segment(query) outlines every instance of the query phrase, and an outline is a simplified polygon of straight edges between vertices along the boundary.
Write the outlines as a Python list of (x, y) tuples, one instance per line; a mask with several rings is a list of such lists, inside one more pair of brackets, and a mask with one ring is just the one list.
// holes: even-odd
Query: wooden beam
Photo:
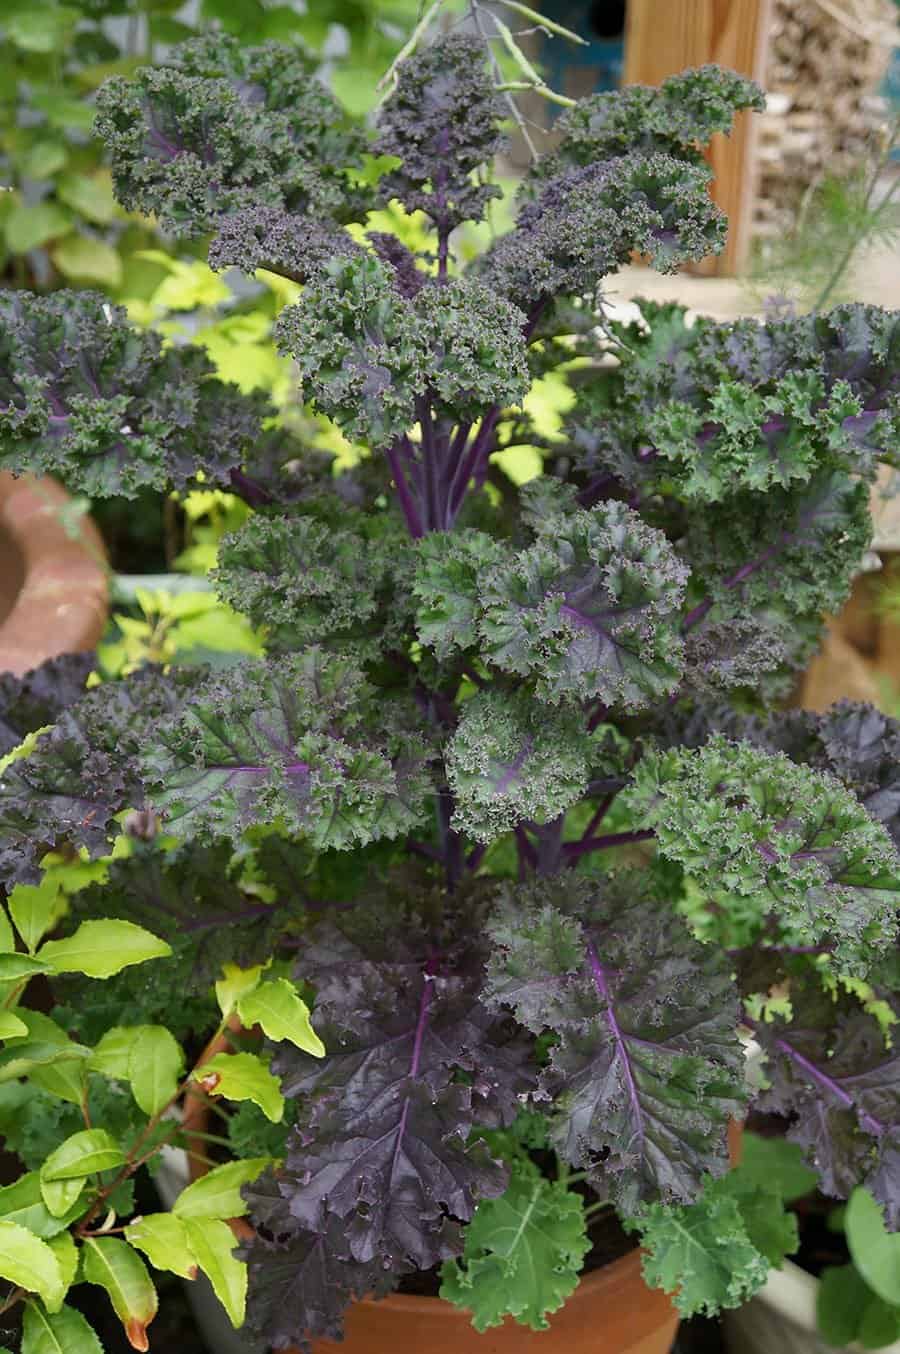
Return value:
[[(671, 74), (712, 61), (764, 83), (772, 0), (628, 0), (623, 83), (656, 85)], [(756, 182), (754, 114), (739, 113), (730, 137), (715, 135), (707, 155), (714, 172), (712, 196), (729, 218), (728, 242), (722, 255), (699, 266), (699, 271), (731, 275), (740, 271), (747, 259)]]

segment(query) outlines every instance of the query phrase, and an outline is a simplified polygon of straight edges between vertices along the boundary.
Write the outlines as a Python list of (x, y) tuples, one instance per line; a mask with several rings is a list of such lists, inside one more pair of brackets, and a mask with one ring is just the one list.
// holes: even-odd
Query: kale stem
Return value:
[(653, 829), (626, 831), (585, 839), (579, 841), (566, 843), (562, 849), (564, 856), (570, 860), (576, 859), (587, 853), (651, 839), (656, 835)]
[(398, 498), (411, 536), (415, 539), (419, 539), (426, 534), (422, 523), (421, 516), (400, 463), (397, 445), (393, 444), (386, 449), (386, 454), (394, 481)]

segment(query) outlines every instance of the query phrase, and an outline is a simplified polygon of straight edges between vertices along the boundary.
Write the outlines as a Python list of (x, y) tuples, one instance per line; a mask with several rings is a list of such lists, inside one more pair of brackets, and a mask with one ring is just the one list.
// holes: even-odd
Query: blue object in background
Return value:
[(621, 85), (624, 57), (625, 0), (541, 0), (540, 4), (534, 6), (551, 19), (567, 27), (586, 40), (589, 46), (576, 46), (559, 37), (544, 40), (540, 56), (547, 80), (554, 89), (565, 88), (566, 76), (572, 69), (593, 76), (593, 92), (617, 89)]

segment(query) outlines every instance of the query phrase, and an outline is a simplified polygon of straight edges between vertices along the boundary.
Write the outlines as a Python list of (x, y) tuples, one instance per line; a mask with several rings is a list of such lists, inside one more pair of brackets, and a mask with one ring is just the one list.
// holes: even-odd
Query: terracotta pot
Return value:
[(67, 492), (54, 479), (15, 478), (7, 472), (0, 472), (0, 670), (22, 674), (53, 656), (92, 649), (102, 635), (107, 616), (107, 575), (105, 547), (95, 524), (87, 517), (80, 518), (77, 537), (68, 536), (57, 512), (70, 501)]
[[(637, 1249), (613, 1263), (586, 1275), (561, 1310), (550, 1317), (550, 1331), (534, 1332), (509, 1319), (502, 1326), (479, 1335), (471, 1325), (469, 1314), (438, 1298), (393, 1294), (381, 1300), (365, 1299), (352, 1305), (346, 1314), (344, 1343), (322, 1340), (315, 1343), (311, 1354), (434, 1354), (594, 1354), (669, 1354), (678, 1325), (678, 1316), (667, 1296), (658, 1289), (649, 1289), (642, 1279), (640, 1253)], [(182, 1124), (187, 1132), (207, 1132), (209, 1110), (203, 1097), (187, 1094)], [(202, 1061), (231, 1048), (226, 1038), (213, 1041), (203, 1053)], [(252, 1228), (240, 1218), (230, 1222), (235, 1233), (241, 1240), (253, 1238)], [(207, 1168), (194, 1154), (188, 1159), (190, 1179), (197, 1179)], [(282, 1354), (300, 1354), (292, 1348)]]

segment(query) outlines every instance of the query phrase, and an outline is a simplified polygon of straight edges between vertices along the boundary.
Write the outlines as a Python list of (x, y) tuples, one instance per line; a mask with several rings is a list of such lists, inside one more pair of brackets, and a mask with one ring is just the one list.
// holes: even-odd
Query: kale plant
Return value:
[[(361, 448), (358, 467), (341, 475), (273, 423), (271, 410), (218, 381), (197, 351), (138, 334), (98, 296), (8, 297), (0, 303), (3, 467), (59, 471), (92, 496), (201, 481), (241, 493), (255, 511), (221, 546), (215, 588), (265, 634), (266, 656), (214, 671), (150, 669), (57, 702), (40, 694), (55, 674), (4, 687), (0, 725), (16, 738), (51, 723), (0, 776), (0, 864), (7, 887), (36, 885), (48, 850), (114, 861), (70, 902), (76, 916), (133, 920), (168, 939), (169, 1000), (206, 993), (222, 964), (294, 960), (327, 1055), (279, 1047), (271, 1064), (293, 1109), (280, 1164), (245, 1190), (257, 1236), (249, 1248), (249, 1328), (278, 1349), (338, 1334), (347, 1302), (442, 1266), (443, 1292), (486, 1329), (509, 1313), (538, 1329), (576, 1286), (594, 1217), (612, 1209), (644, 1243), (647, 1274), (688, 1312), (736, 1304), (759, 1286), (788, 1243), (762, 1227), (760, 1202), (728, 1174), (727, 1128), (746, 1114), (745, 1043), (754, 1034), (766, 1056), (762, 1106), (783, 1116), (829, 1195), (867, 1186), (895, 1228), (900, 1220), (900, 1064), (882, 1029), (896, 1012), (900, 725), (860, 705), (818, 716), (777, 711), (819, 638), (823, 613), (840, 605), (869, 539), (868, 484), (900, 433), (900, 320), (872, 306), (722, 325), (647, 304), (633, 323), (608, 321), (603, 282), (637, 252), (667, 271), (721, 248), (727, 225), (711, 201), (703, 143), (762, 97), (753, 83), (708, 66), (648, 88), (588, 97), (561, 117), (559, 146), (524, 177), (515, 226), (464, 269), (454, 255), (454, 230), (489, 214), (504, 107), (477, 40), (455, 33), (415, 52), (399, 66), (370, 143), (277, 44), (245, 49), (225, 38), (186, 44), (168, 66), (109, 81), (98, 99), (119, 201), (190, 235), (210, 234), (213, 266), (278, 272), (303, 288), (278, 321), (278, 343), (295, 361), (303, 400)], [(573, 395), (561, 437), (543, 440), (522, 409), (533, 380), (554, 370)], [(371, 207), (390, 202), (421, 214), (431, 238), (424, 253), (365, 227)], [(524, 444), (540, 449), (544, 473), (517, 489), (495, 454)], [(380, 183), (360, 171), (366, 150), (383, 157)]]

